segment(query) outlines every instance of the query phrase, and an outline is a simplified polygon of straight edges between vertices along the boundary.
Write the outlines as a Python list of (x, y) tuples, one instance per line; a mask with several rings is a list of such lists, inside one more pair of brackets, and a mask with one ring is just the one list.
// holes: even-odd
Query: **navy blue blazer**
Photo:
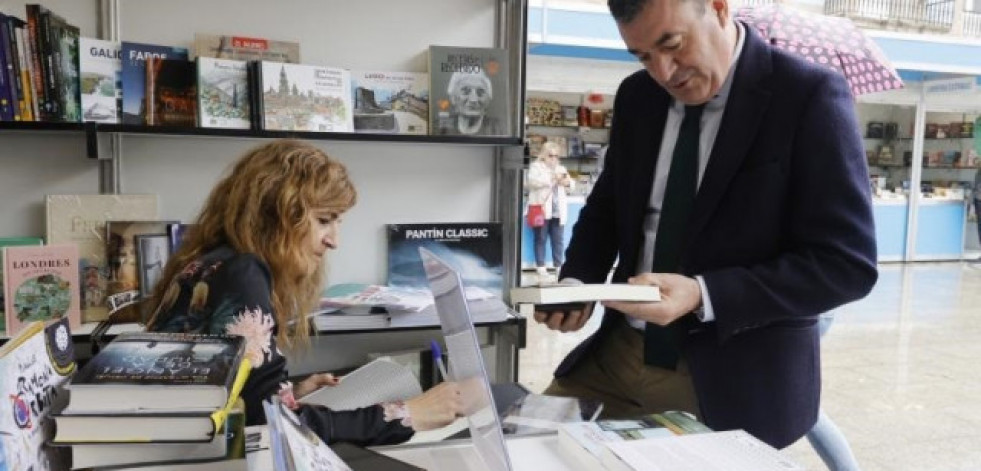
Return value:
[[(703, 276), (717, 320), (701, 324), (690, 315), (678, 321), (683, 323), (682, 353), (690, 366), (703, 420), (715, 430), (742, 428), (775, 447), (782, 448), (799, 439), (816, 421), (820, 392), (820, 351), (816, 315), (867, 295), (877, 279), (875, 240), (868, 173), (851, 94), (843, 77), (770, 46), (753, 31), (746, 39), (712, 153), (698, 191), (681, 259), (681, 274)], [(561, 276), (602, 283), (616, 259), (620, 258), (612, 280), (619, 283), (636, 273), (646, 212), (663, 130), (671, 98), (643, 69), (623, 80), (615, 98), (613, 128), (603, 170), (574, 227)], [(608, 333), (620, 313), (608, 311), (599, 331), (575, 348), (555, 372), (562, 377)]]

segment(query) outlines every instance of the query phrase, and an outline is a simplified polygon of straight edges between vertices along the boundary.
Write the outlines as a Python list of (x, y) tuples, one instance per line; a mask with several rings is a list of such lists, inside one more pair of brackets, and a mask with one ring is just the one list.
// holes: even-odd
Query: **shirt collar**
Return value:
[[(705, 105), (706, 111), (719, 111), (724, 108), (732, 85), (735, 70), (744, 47), (745, 39), (745, 30), (743, 25), (738, 21), (732, 20), (735, 26), (737, 33), (737, 42), (735, 46), (728, 73), (718, 93), (710, 100)], [(685, 104), (677, 100), (672, 100), (672, 106), (676, 112), (683, 112)]]

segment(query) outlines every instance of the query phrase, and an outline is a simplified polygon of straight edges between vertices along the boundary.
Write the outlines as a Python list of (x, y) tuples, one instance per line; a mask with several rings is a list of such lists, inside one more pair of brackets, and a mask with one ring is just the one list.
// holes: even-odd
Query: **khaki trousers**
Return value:
[(602, 339), (591, 355), (583, 357), (567, 377), (554, 378), (543, 394), (548, 395), (589, 398), (601, 401), (604, 405), (601, 418), (628, 418), (671, 410), (680, 410), (700, 416), (693, 385), (687, 363), (681, 358), (675, 371), (643, 364), (643, 333), (633, 328), (624, 320)]

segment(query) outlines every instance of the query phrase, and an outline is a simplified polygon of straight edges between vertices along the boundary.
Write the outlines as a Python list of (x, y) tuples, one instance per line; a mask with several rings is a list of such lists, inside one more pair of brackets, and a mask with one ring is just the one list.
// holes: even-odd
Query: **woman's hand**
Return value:
[(436, 429), (450, 424), (459, 416), (462, 409), (462, 403), (459, 386), (453, 382), (442, 382), (420, 395), (408, 400), (405, 404), (409, 411), (412, 427), (416, 431), (422, 431)]
[(293, 392), (296, 399), (300, 399), (312, 392), (325, 386), (334, 386), (338, 384), (341, 379), (329, 373), (320, 373), (316, 374), (312, 374), (294, 386)]

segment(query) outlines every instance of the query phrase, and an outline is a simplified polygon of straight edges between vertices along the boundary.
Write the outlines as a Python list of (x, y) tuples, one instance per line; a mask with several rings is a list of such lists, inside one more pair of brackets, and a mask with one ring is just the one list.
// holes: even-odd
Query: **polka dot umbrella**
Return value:
[(774, 46), (802, 57), (811, 62), (824, 65), (844, 75), (854, 96), (900, 88), (904, 85), (897, 72), (889, 63), (880, 48), (853, 23), (846, 18), (832, 17), (797, 10), (773, 4), (758, 6), (750, 6), (739, 8), (733, 17), (755, 29)]

